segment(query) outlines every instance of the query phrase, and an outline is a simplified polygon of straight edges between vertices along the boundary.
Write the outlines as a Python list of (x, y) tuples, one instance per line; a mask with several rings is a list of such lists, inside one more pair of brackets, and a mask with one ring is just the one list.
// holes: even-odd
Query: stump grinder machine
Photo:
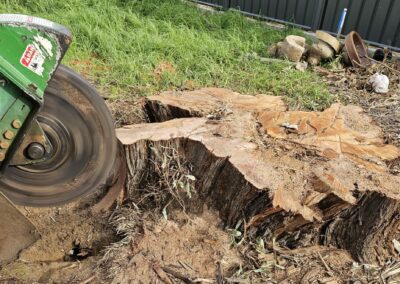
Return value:
[(67, 28), (47, 20), (30, 16), (10, 14), (1, 14), (0, 19), (0, 265), (16, 257), (20, 251), (34, 242), (39, 236), (31, 222), (13, 204), (29, 206), (54, 206), (67, 203), (104, 186), (106, 180), (113, 166), (117, 150), (117, 143), (112, 118), (104, 100), (89, 83), (73, 71), (60, 63), (71, 42), (71, 33)]

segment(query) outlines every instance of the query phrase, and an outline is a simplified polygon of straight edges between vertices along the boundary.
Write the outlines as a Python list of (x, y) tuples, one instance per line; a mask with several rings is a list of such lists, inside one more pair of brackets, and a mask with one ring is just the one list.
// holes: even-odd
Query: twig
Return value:
[(178, 263), (184, 268), (188, 270), (190, 269), (191, 270), (196, 273), (198, 272), (191, 266), (190, 265), (179, 260), (178, 259)]
[(357, 62), (356, 62), (353, 58), (352, 63), (355, 64), (360, 68), (365, 68), (365, 66)]
[(381, 272), (379, 275), (380, 277), (380, 281), (381, 279), (382, 284), (386, 284), (386, 282)]
[(157, 264), (153, 264), (152, 267), (155, 272), (160, 279), (161, 280), (165, 283), (168, 284), (172, 284), (174, 283), (169, 277), (163, 269)]
[(237, 246), (240, 246), (242, 244), (246, 237), (247, 231), (247, 224), (245, 219), (243, 219), (243, 229), (244, 227), (243, 232), (243, 236), (239, 242), (238, 241)]
[(385, 67), (391, 70), (400, 74), (400, 71), (380, 61), (378, 61), (374, 59), (367, 56), (368, 59), (376, 63), (380, 64)]
[(277, 256), (277, 252), (275, 248), (275, 236), (272, 240), (272, 247), (274, 258), (274, 264), (277, 264), (278, 262)]
[(202, 278), (197, 278), (192, 281), (195, 283), (215, 283), (215, 280)]
[(165, 271), (165, 272), (182, 281), (185, 283), (189, 284), (202, 283), (216, 283), (215, 279), (196, 278), (193, 278), (195, 279), (186, 276), (179, 272), (172, 269), (168, 267), (161, 267), (161, 269)]
[(317, 251), (318, 255), (327, 271), (327, 272), (330, 276), (334, 276), (334, 274), (330, 267), (328, 265), (323, 258), (319, 251), (318, 252)]
[(74, 263), (70, 265), (62, 268), (62, 270), (64, 270), (74, 268), (78, 266), (76, 263)]
[(399, 274), (400, 274), (400, 263), (396, 263), (396, 264), (388, 268), (384, 271), (381, 273), (381, 277), (385, 279), (390, 278), (388, 277), (393, 276)]
[(216, 283), (219, 284), (223, 284), (223, 278), (224, 280), (223, 273), (221, 267), (220, 262), (217, 262), (216, 267), (217, 265), (216, 270)]
[(161, 267), (163, 271), (164, 270), (167, 273), (180, 280), (184, 282), (184, 283), (191, 284), (196, 283), (193, 280), (186, 276), (168, 267)]
[(225, 278), (225, 280), (230, 282), (233, 283), (248, 284), (252, 283), (250, 281), (250, 280), (245, 279), (233, 278)]

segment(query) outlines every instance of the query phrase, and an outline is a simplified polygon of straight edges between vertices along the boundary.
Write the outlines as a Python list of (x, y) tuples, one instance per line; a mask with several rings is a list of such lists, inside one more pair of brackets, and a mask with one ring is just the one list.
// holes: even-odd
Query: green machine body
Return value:
[(35, 115), (43, 104), (43, 96), (48, 83), (61, 61), (68, 48), (71, 41), (71, 32), (65, 27), (47, 20), (30, 16), (11, 14), (0, 14), (0, 134), (0, 169), (4, 169), (10, 162), (13, 155), (26, 134), (28, 128), (40, 135), (41, 127), (32, 127)]

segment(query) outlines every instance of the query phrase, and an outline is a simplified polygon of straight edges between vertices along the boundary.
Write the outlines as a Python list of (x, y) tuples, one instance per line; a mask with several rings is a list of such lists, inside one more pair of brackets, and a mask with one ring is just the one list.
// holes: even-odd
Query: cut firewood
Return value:
[(144, 108), (151, 123), (127, 126), (117, 130), (117, 135), (125, 149), (130, 182), (139, 184), (150, 175), (150, 148), (162, 148), (166, 143), (173, 144), (181, 156), (193, 166), (193, 174), (196, 178), (197, 204), (206, 204), (218, 210), (226, 227), (233, 228), (244, 219), (248, 236), (263, 236), (268, 240), (276, 239), (281, 246), (292, 248), (322, 244), (347, 249), (356, 260), (372, 263), (382, 263), (389, 257), (399, 257), (393, 245), (393, 239), (400, 239), (398, 229), (399, 223), (400, 177), (389, 173), (385, 163), (400, 157), (400, 150), (394, 146), (384, 144), (381, 138), (381, 131), (360, 108), (336, 104), (322, 112), (289, 112), (280, 97), (262, 96), (246, 96), (224, 89), (209, 88), (188, 92), (167, 92), (160, 95), (147, 98), (144, 103)]

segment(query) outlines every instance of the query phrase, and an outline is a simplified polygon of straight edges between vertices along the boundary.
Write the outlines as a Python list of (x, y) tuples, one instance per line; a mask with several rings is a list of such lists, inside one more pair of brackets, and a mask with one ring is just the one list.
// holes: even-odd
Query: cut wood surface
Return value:
[(127, 126), (117, 130), (118, 137), (124, 146), (131, 181), (138, 184), (149, 175), (151, 148), (161, 148), (167, 143), (174, 145), (182, 157), (193, 165), (193, 175), (197, 178), (196, 185), (198, 209), (204, 203), (218, 210), (226, 227), (231, 228), (240, 222), (248, 237), (264, 236), (269, 240), (276, 239), (281, 245), (291, 248), (320, 244), (337, 246), (348, 250), (356, 260), (372, 263), (382, 263), (389, 257), (397, 257), (398, 253), (393, 246), (393, 239), (399, 239), (399, 221), (400, 177), (389, 173), (385, 163), (399, 157), (400, 151), (394, 146), (384, 144), (381, 138), (381, 131), (359, 107), (335, 105), (322, 112), (289, 111), (280, 97), (262, 95), (256, 96), (246, 96), (224, 89), (208, 88), (195, 91), (177, 92), (167, 92), (146, 99), (143, 106), (150, 123)]
[[(330, 158), (335, 158), (342, 154), (358, 163), (371, 168), (385, 170), (384, 165), (382, 168), (382, 161), (388, 160), (392, 160), (398, 157), (400, 153), (398, 148), (392, 145), (384, 145), (380, 128), (375, 126), (370, 118), (364, 114), (361, 108), (354, 106), (342, 106), (339, 104), (334, 104), (323, 112), (282, 111), (276, 112), (260, 112), (258, 118), (267, 134), (272, 137), (292, 141), (314, 149), (318, 151), (320, 155)], [(284, 127), (284, 125), (296, 125), (296, 129), (291, 131)]]

